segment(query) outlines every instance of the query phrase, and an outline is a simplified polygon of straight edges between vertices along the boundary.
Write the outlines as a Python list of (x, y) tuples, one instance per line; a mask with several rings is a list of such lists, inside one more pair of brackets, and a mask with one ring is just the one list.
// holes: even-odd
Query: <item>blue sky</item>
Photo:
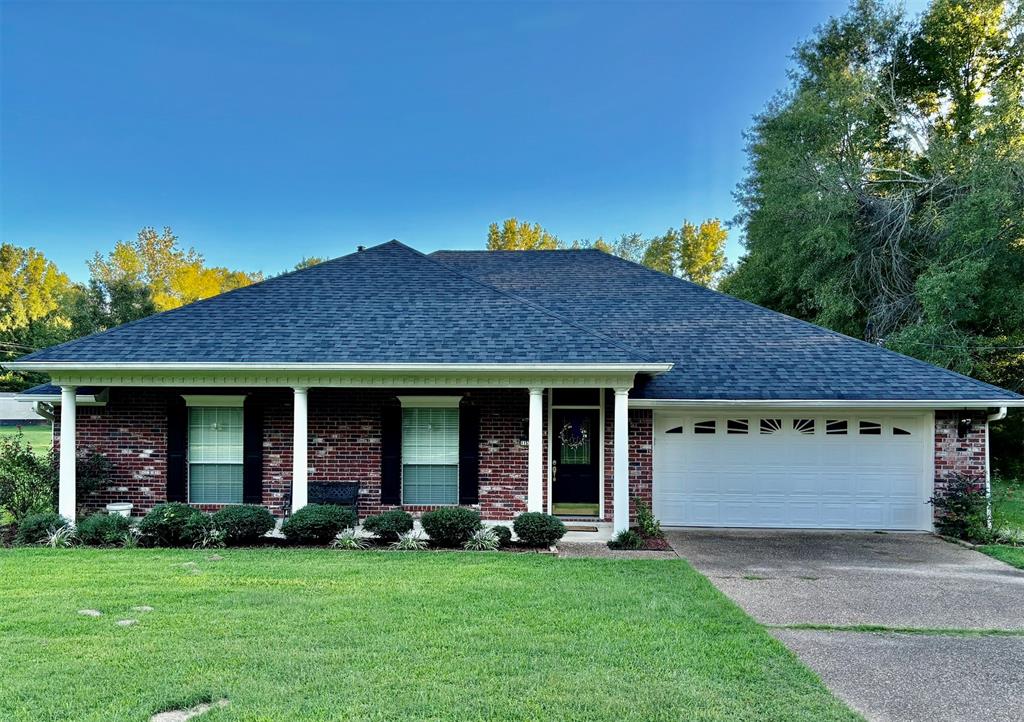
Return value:
[[(627, 232), (654, 234), (683, 220), (734, 216), (733, 189), (744, 173), (743, 130), (783, 84), (792, 46), (847, 3), (823, 2), (525, 3), (132, 2), (4, 3), (2, 7), (0, 239), (38, 247), (76, 279), (86, 277), (85, 259), (146, 225), (168, 226), (217, 266), (279, 272), (305, 256), (335, 256), (395, 237), (422, 250), (484, 247), (488, 222), (512, 216), (539, 222), (563, 239), (611, 237)], [(732, 229), (728, 255), (737, 257), (739, 230)]]

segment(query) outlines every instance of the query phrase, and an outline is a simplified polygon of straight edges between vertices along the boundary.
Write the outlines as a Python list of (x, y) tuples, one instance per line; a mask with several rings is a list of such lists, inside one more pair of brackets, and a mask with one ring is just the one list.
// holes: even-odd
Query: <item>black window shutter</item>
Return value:
[(386, 405), (382, 407), (381, 418), (381, 504), (401, 504), (401, 462), (402, 424), (401, 407), (396, 405)]
[(166, 493), (167, 501), (176, 502), (188, 502), (187, 486), (186, 452), (187, 448), (187, 408), (184, 400), (180, 395), (174, 394), (169, 401), (167, 411), (167, 448)]
[(263, 458), (263, 406), (259, 399), (249, 395), (245, 400), (243, 411), (243, 502), (247, 504), (262, 504)]
[(459, 504), (476, 504), (479, 500), (479, 455), (480, 433), (480, 416), (479, 407), (462, 403), (460, 407), (459, 432)]

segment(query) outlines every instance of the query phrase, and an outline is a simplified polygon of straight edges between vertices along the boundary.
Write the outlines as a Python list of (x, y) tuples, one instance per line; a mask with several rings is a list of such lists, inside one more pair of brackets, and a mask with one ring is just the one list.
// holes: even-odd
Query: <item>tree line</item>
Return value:
[(514, 217), (490, 225), (487, 240), (487, 250), (536, 250), (593, 249), (613, 254), (670, 275), (680, 277), (705, 286), (714, 286), (727, 270), (725, 252), (728, 232), (719, 219), (708, 219), (696, 224), (684, 220), (680, 228), (670, 228), (661, 235), (645, 238), (639, 233), (623, 234), (617, 240), (605, 241), (602, 237), (595, 240), (583, 239), (565, 242), (549, 232), (539, 224), (522, 221)]
[[(183, 247), (169, 226), (158, 232), (150, 226), (140, 230), (133, 241), (120, 241), (105, 255), (97, 252), (88, 263), (89, 279), (84, 283), (74, 282), (40, 251), (7, 243), (0, 244), (0, 362), (49, 346), (94, 333), (262, 280), (262, 274), (207, 265), (203, 256), (192, 247)], [(7, 372), (0, 376), (0, 390), (19, 390), (44, 378), (36, 375)]]

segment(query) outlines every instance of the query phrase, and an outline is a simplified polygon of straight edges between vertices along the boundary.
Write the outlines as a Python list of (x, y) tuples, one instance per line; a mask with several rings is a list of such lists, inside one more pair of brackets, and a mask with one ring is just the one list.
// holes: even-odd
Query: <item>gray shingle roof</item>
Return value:
[(642, 384), (632, 395), (644, 398), (768, 400), (1021, 400), (1017, 394), (704, 288), (597, 251), (476, 252), (442, 251), (431, 255), (490, 284), (532, 300), (588, 328), (597, 329), (653, 359), (676, 363), (673, 369)]
[(642, 378), (632, 396), (645, 398), (765, 400), (984, 400), (990, 402), (1021, 400), (1018, 395), (595, 251), (485, 252), (447, 251), (426, 256), (395, 241), (23, 357), (20, 361), (80, 363), (441, 363), (675, 363), (672, 371), (650, 379)]
[(544, 308), (486, 284), (394, 241), (96, 334), (30, 354), (18, 361), (213, 363), (643, 363), (649, 360), (621, 343), (582, 328)]

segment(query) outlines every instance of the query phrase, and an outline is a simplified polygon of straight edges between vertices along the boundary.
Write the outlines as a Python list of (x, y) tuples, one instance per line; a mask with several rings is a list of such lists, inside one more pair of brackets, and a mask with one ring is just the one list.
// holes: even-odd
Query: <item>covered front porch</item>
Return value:
[[(52, 397), (60, 462), (59, 512), (69, 519), (112, 503), (132, 502), (136, 515), (163, 501), (180, 501), (211, 509), (234, 503), (259, 503), (281, 518), (322, 497), (324, 490), (340, 484), (356, 489), (356, 505), (360, 518), (396, 507), (415, 513), (455, 503), (478, 509), (486, 521), (510, 520), (523, 511), (541, 511), (618, 530), (629, 527), (631, 496), (649, 497), (650, 411), (628, 411), (628, 394), (638, 369), (562, 369), (461, 371), (293, 374), (286, 386), (280, 377), (201, 372), (171, 376), (153, 373), (109, 374), (56, 378), (61, 393)], [(76, 457), (83, 448), (104, 454), (112, 464), (113, 477), (102, 489), (81, 490), (76, 482)], [(634, 490), (630, 490), (631, 446), (643, 457), (634, 466)], [(90, 402), (84, 403), (79, 388), (88, 386)]]

